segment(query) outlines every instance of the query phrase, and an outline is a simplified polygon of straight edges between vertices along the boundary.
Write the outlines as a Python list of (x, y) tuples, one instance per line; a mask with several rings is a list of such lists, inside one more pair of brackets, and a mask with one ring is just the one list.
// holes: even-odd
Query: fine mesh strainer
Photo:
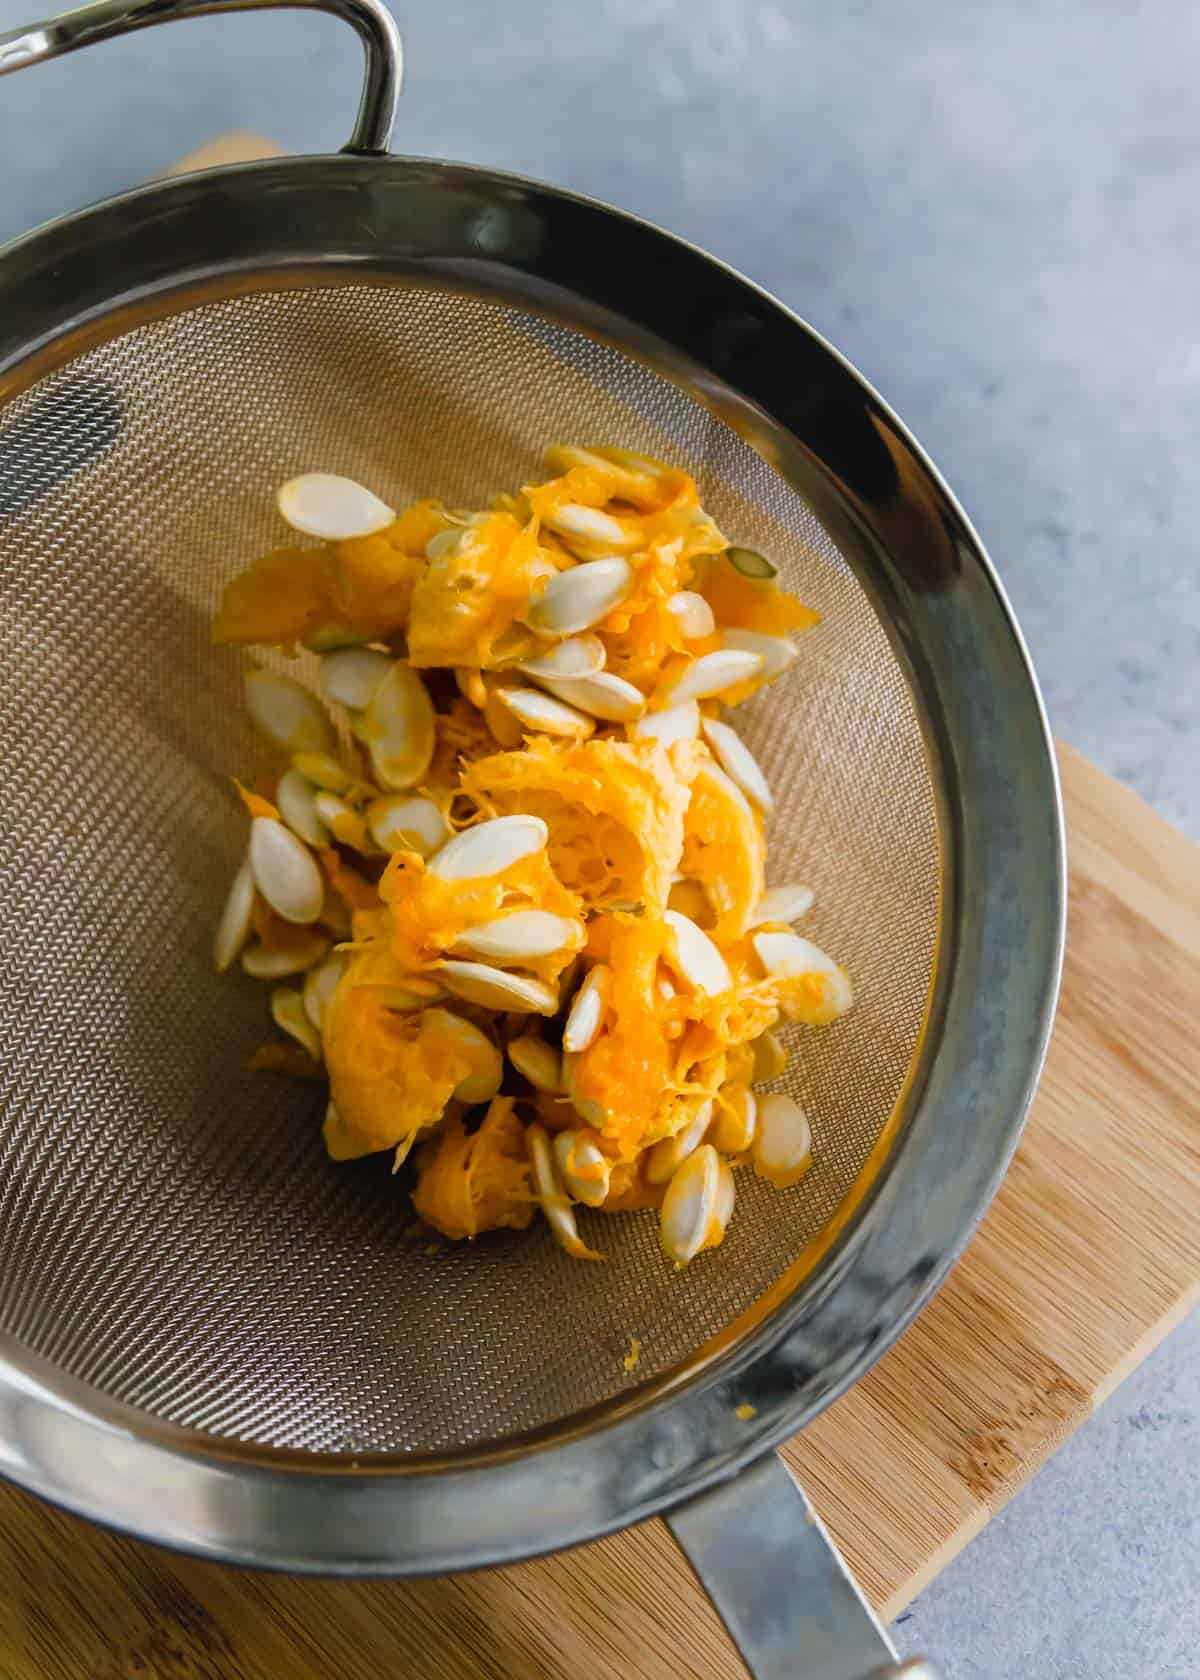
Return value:
[[(0, 566), (4, 604), (0, 1141), (0, 1472), (78, 1511), (159, 1541), (238, 1561), (343, 1573), (449, 1571), (569, 1545), (664, 1510), (756, 1674), (857, 1678), (893, 1657), (771, 1449), (863, 1374), (940, 1283), (985, 1207), (1012, 1151), (1049, 1032), (1062, 940), (1062, 834), (1053, 756), (1024, 648), (985, 555), (945, 486), (893, 415), (826, 343), (737, 274), (651, 227), (569, 194), (479, 169), (385, 156), (400, 72), (395, 28), (377, 0), (317, 0), (355, 25), (368, 52), (363, 106), (345, 154), (244, 165), (147, 187), (36, 232), (0, 257)], [(318, 467), (364, 480), (395, 504), (424, 493), (467, 504), (529, 477), (551, 439), (614, 442), (686, 464), (721, 527), (779, 562), (784, 581), (824, 614), (791, 675), (739, 715), (776, 791), (772, 866), (817, 888), (814, 935), (851, 969), (859, 1002), (836, 1029), (798, 1036), (785, 1083), (814, 1117), (816, 1167), (786, 1196), (742, 1177), (737, 1216), (721, 1251), (677, 1275), (662, 1265), (652, 1214), (604, 1221), (605, 1268), (568, 1262), (543, 1228), (433, 1252), (403, 1239), (404, 1205), (378, 1162), (333, 1168), (320, 1145), (318, 1096), (242, 1071), (263, 1030), (259, 994), (210, 971), (210, 934), (244, 838), (226, 778), (250, 753), (236, 657), (211, 647), (208, 622), (222, 582), (280, 536), (269, 492), (293, 473)], [(0, 72), (153, 22), (272, 0), (114, 0), (0, 39)], [(631, 1333), (643, 1350), (632, 1377), (622, 1366)]]

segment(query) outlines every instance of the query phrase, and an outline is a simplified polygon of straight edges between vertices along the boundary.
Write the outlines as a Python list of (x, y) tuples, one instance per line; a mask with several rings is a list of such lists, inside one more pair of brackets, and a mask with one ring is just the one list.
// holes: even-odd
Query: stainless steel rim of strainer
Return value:
[(1016, 1144), (1047, 1045), (1063, 952), (1065, 865), (1061, 806), (1052, 743), (1025, 647), (992, 566), (963, 512), (931, 463), (886, 404), (831, 346), (790, 311), (718, 261), (637, 219), (563, 191), (487, 170), (440, 162), (350, 154), (255, 163), (151, 185), (44, 228), (0, 256), (0, 405), (83, 349), (143, 322), (234, 292), (362, 282), (430, 286), (501, 300), (619, 346), (714, 412), (806, 498), (869, 592), (917, 697), (937, 794), (943, 864), (940, 945), (923, 1041), (897, 1114), (897, 1140), (877, 1181), (813, 1273), (723, 1352), (533, 1438), (441, 1458), (335, 1459), (221, 1442), (117, 1404), (0, 1338), (0, 1473), (71, 1510), (173, 1547), (256, 1565), (347, 1574), (441, 1572), (503, 1562), (592, 1539), (723, 1485), (809, 1421), (881, 1356), (943, 1280), (995, 1192)]

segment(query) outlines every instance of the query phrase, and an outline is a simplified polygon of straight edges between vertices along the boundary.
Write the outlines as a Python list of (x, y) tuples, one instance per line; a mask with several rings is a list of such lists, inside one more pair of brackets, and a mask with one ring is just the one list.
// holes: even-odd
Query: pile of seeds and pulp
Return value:
[(703, 509), (688, 473), (623, 450), (556, 447), (546, 455), (551, 478), (468, 513), (425, 499), (399, 514), (353, 480), (317, 473), (291, 480), (277, 494), (283, 520), (316, 543), (269, 552), (228, 584), (215, 621), (216, 640), (319, 654), (319, 694), (269, 668), (248, 672), (246, 698), (268, 758), (244, 800), (251, 817), (249, 847), (217, 931), (215, 961), (276, 983), (270, 1009), (285, 1039), (258, 1052), (257, 1064), (329, 1079), (324, 1141), (335, 1161), (385, 1151), (415, 1174), (411, 1198), (422, 1223), (454, 1240), (529, 1225), (539, 1207), (569, 1255), (600, 1258), (580, 1237), (574, 1209), (659, 1209), (663, 1252), (678, 1264), (721, 1242), (735, 1204), (734, 1168), (744, 1163), (781, 1188), (797, 1183), (812, 1162), (808, 1118), (790, 1097), (753, 1090), (782, 1071), (787, 1056), (773, 1031), (782, 1018), (821, 1027), (850, 1007), (851, 985), (838, 964), (791, 928), (813, 901), (805, 885), (766, 887), (764, 826), (773, 804), (762, 769), (721, 713), (784, 673), (818, 615), (779, 588), (765, 556), (730, 545)]

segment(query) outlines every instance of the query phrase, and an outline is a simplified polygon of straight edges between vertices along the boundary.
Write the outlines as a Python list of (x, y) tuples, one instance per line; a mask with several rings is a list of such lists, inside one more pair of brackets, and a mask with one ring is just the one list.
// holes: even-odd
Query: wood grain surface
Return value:
[[(1200, 991), (1200, 849), (1072, 750), (1060, 748), (1068, 817), (1071, 906), (1062, 1002), (1039, 1096), (1015, 1162), (981, 1229), (939, 1296), (880, 1365), (785, 1451), (875, 1603), (891, 1618), (949, 1560), (1200, 1297), (1200, 1042), (1194, 1019)], [(0, 1489), (0, 1680), (465, 1680), (483, 1677), (730, 1680), (743, 1672), (716, 1617), (658, 1522), (570, 1554), (468, 1578), (360, 1585), (259, 1576), (178, 1558), (95, 1530), (10, 1489)], [(218, 160), (272, 148), (243, 137)]]

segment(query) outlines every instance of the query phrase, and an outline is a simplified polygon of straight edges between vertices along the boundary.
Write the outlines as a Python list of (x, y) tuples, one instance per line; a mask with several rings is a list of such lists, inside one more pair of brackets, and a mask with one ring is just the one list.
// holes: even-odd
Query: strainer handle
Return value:
[(327, 11), (353, 26), (363, 44), (366, 62), (363, 88), (354, 128), (345, 152), (374, 154), (387, 152), (402, 78), (402, 47), (397, 27), (383, 0), (95, 0), (91, 3), (47, 20), (0, 34), (0, 75), (88, 46), (94, 43), (164, 22), (229, 12), (283, 8)]
[(778, 1456), (770, 1455), (728, 1483), (673, 1510), (667, 1519), (675, 1537), (722, 1618), (754, 1680), (939, 1680), (934, 1670), (923, 1660), (896, 1664), (896, 1652), (799, 1485)]

